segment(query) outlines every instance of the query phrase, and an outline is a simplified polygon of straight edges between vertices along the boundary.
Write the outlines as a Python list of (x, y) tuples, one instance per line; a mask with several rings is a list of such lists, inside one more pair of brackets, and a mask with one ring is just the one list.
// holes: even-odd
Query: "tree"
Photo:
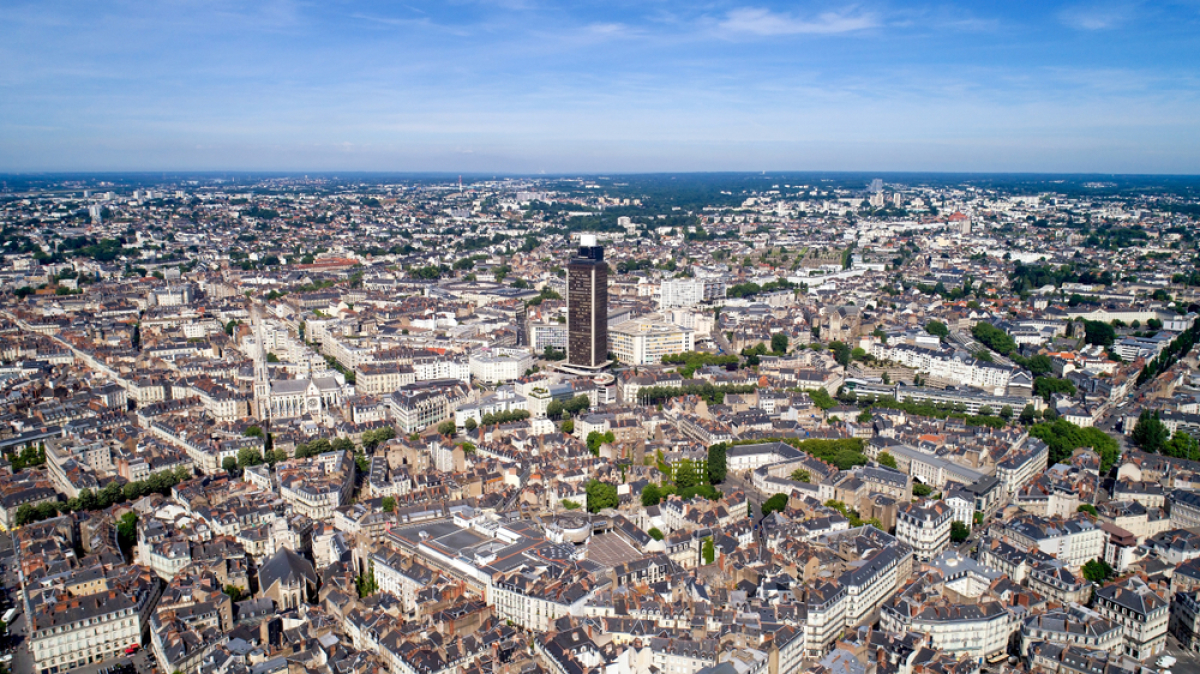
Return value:
[(946, 324), (937, 320), (930, 320), (925, 327), (927, 333), (938, 337), (944, 340), (949, 336), (949, 330)]
[(951, 533), (950, 531), (951, 542), (960, 543), (966, 540), (970, 534), (970, 529), (962, 522), (955, 520), (951, 522)]
[(474, 431), (477, 427), (477, 421), (472, 417), (466, 420), (464, 424), (465, 429), (469, 432)]
[(788, 501), (788, 497), (786, 494), (776, 493), (765, 501), (762, 506), (762, 513), (764, 518), (774, 512), (781, 512), (787, 509)]
[(223, 592), (230, 597), (231, 601), (235, 603), (241, 601), (244, 595), (241, 588), (235, 585), (230, 584), (223, 587)]
[(993, 410), (990, 406), (985, 404), (980, 407), (978, 411), (978, 415), (983, 416), (990, 416), (993, 414)]
[(440, 423), (437, 427), (437, 431), (440, 435), (447, 436), (454, 436), (456, 433), (456, 426), (454, 420), (448, 420)]
[(1080, 512), (1089, 514), (1093, 517), (1098, 517), (1098, 512), (1096, 508), (1090, 504), (1082, 504), (1077, 507), (1077, 512)]
[(562, 422), (561, 428), (561, 432), (565, 434), (573, 434), (574, 430), (574, 420), (569, 418)]
[(772, 352), (781, 354), (786, 353), (788, 347), (789, 339), (787, 335), (783, 333), (776, 333), (771, 336), (771, 348)]
[(924, 483), (914, 482), (912, 489), (914, 496), (921, 497), (929, 497), (932, 493), (932, 488)]
[(264, 459), (258, 447), (254, 446), (243, 447), (239, 450), (237, 459), (238, 467), (243, 468), (259, 465), (263, 463)]
[(702, 554), (705, 565), (710, 565), (714, 563), (716, 557), (715, 548), (712, 537), (710, 536), (705, 539), (702, 548)]
[(652, 538), (657, 541), (662, 541), (665, 537), (663, 532), (656, 527), (652, 527), (647, 533)]
[(1050, 454), (1049, 461), (1050, 465), (1067, 462), (1076, 448), (1085, 447), (1091, 448), (1099, 455), (1101, 462), (1101, 474), (1106, 474), (1119, 457), (1119, 447), (1117, 441), (1096, 427), (1082, 428), (1064, 420), (1060, 419), (1055, 421), (1035, 424), (1029, 430), (1030, 435), (1043, 441), (1048, 445)]
[(130, 511), (123, 514), (118, 522), (117, 529), (119, 545), (123, 548), (131, 548), (136, 543), (137, 535), (137, 531), (136, 527), (138, 520), (136, 512)]
[(1161, 421), (1157, 411), (1143, 410), (1131, 434), (1131, 441), (1146, 452), (1159, 453), (1166, 449), (1169, 436), (1169, 431)]
[(562, 499), (561, 504), (565, 509), (570, 510), (577, 510), (581, 508), (581, 505), (577, 502), (567, 499)]
[(1023, 409), (1019, 417), (1020, 424), (1028, 425), (1033, 424), (1036, 419), (1036, 411), (1032, 403), (1028, 403)]
[(580, 394), (563, 403), (563, 410), (573, 415), (576, 415), (588, 409), (591, 403), (590, 398), (586, 395)]
[(243, 437), (254, 437), (263, 438), (264, 434), (263, 430), (260, 426), (252, 425), (248, 427), (243, 431)]
[(612, 484), (593, 479), (589, 481), (586, 487), (587, 503), (587, 508), (589, 512), (596, 513), (607, 508), (616, 508), (619, 504), (616, 486)]
[(1082, 571), (1085, 578), (1093, 583), (1100, 584), (1113, 575), (1114, 571), (1112, 567), (1103, 559), (1097, 558), (1085, 563), (1082, 567)]
[(838, 363), (843, 366), (848, 366), (851, 361), (852, 355), (852, 348), (840, 341), (834, 341), (829, 343), (829, 348)]
[(808, 470), (797, 468), (791, 473), (790, 478), (794, 481), (807, 483), (811, 483), (811, 474)]
[(1200, 443), (1189, 434), (1181, 430), (1176, 430), (1170, 441), (1168, 441), (1163, 451), (1164, 454), (1174, 457), (1192, 460), (1200, 455)]
[(1006, 332), (986, 322), (978, 322), (972, 328), (972, 336), (993, 351), (1005, 356), (1009, 356), (1017, 351), (1017, 344)]
[(643, 490), (641, 494), (641, 502), (644, 507), (649, 507), (657, 505), (661, 502), (663, 495), (660, 489), (657, 485), (650, 483)]
[(676, 487), (682, 490), (687, 489), (703, 484), (707, 484), (707, 472), (702, 470), (702, 466), (697, 462), (690, 459), (684, 458), (671, 465), (671, 474)]
[(615, 442), (615, 436), (611, 430), (604, 433), (597, 431), (590, 431), (586, 439), (586, 443), (589, 449), (594, 456), (599, 456), (600, 447), (604, 444), (610, 444)]
[(378, 591), (378, 586), (375, 578), (373, 561), (368, 568), (368, 573), (359, 575), (355, 579), (355, 585), (360, 598), (366, 597), (371, 595)]
[(708, 452), (707, 465), (708, 479), (710, 484), (720, 484), (724, 482), (727, 474), (727, 445), (720, 443), (709, 447)]
[(396, 505), (396, 501), (394, 497), (390, 496), (383, 497), (382, 504), (381, 504), (383, 511), (390, 513), (394, 512)]
[(898, 469), (897, 463), (893, 455), (885, 451), (880, 453), (878, 456), (878, 461), (880, 465), (894, 469)]
[(355, 448), (354, 442), (348, 438), (339, 437), (332, 440), (330, 444), (331, 446), (331, 450), (340, 452), (349, 451), (353, 452)]
[(1010, 420), (1013, 416), (1013, 408), (1009, 405), (1004, 405), (999, 412), (999, 416), (1006, 421)]
[(1032, 357), (1028, 360), (1027, 365), (1032, 374), (1036, 376), (1046, 374), (1052, 372), (1052, 363), (1048, 355), (1043, 354), (1039, 354)]
[(1059, 394), (1074, 395), (1077, 391), (1076, 386), (1068, 380), (1052, 377), (1039, 377), (1035, 379), (1033, 389), (1034, 394), (1049, 402), (1054, 394)]
[(1084, 320), (1085, 336), (1085, 343), (1093, 345), (1098, 345), (1106, 348), (1110, 346), (1115, 342), (1116, 336), (1115, 328), (1110, 324), (1099, 321)]
[(822, 410), (826, 410), (836, 406), (837, 403), (824, 388), (819, 388), (808, 392), (809, 397), (818, 408)]

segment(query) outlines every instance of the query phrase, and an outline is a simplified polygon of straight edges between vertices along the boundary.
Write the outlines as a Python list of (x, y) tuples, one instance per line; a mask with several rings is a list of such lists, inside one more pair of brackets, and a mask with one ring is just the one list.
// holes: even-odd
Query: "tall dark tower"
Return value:
[(567, 268), (568, 338), (567, 364), (583, 368), (599, 368), (607, 364), (608, 343), (607, 320), (607, 265), (604, 261), (603, 248), (597, 244), (595, 236), (585, 234), (581, 236), (579, 254), (570, 261)]

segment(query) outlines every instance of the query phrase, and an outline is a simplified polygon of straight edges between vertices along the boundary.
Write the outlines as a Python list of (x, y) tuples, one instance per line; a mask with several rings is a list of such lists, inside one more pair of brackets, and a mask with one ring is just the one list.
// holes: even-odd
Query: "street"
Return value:
[(761, 516), (762, 509), (762, 505), (766, 498), (755, 488), (744, 479), (732, 472), (727, 473), (723, 491), (727, 493), (731, 491), (739, 489), (745, 493), (748, 501), (753, 505), (756, 519)]
[[(1169, 669), (1178, 674), (1191, 674), (1196, 672), (1200, 672), (1200, 655), (1184, 649), (1173, 635), (1168, 634), (1165, 652), (1177, 658), (1177, 663)], [(1147, 666), (1152, 666), (1154, 663), (1146, 662)]]
[(110, 659), (99, 663), (93, 663), (70, 670), (71, 674), (96, 674), (100, 669), (132, 664), (136, 669), (137, 674), (149, 674), (153, 666), (147, 651), (144, 649), (133, 655)]

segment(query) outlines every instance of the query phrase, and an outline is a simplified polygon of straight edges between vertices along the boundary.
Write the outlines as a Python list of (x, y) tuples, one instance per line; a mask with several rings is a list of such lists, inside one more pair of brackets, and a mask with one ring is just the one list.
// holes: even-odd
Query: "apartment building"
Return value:
[(1149, 585), (1137, 576), (1111, 584), (1096, 591), (1094, 607), (1100, 615), (1122, 626), (1124, 630), (1124, 654), (1140, 661), (1148, 660), (1164, 651), (1170, 618), (1169, 605), (1165, 589)]
[(897, 513), (896, 538), (912, 547), (914, 557), (921, 561), (929, 561), (938, 555), (949, 546), (951, 525), (953, 518), (952, 509), (942, 501), (925, 501), (920, 503), (907, 503), (900, 506)]

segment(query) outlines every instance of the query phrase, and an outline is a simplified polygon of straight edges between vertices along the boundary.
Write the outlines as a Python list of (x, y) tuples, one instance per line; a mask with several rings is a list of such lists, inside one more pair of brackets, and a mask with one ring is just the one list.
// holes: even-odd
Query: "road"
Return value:
[[(1165, 652), (1177, 658), (1177, 663), (1170, 668), (1172, 672), (1178, 672), (1179, 674), (1200, 672), (1200, 655), (1189, 651), (1183, 648), (1174, 635), (1168, 633), (1167, 642)], [(1153, 662), (1147, 662), (1146, 666), (1152, 666)]]
[(719, 329), (715, 329), (712, 333), (712, 338), (715, 343), (722, 354), (735, 354), (737, 353), (725, 336)]
[(731, 472), (726, 475), (725, 481), (722, 485), (724, 492), (728, 492), (738, 489), (742, 490), (746, 495), (748, 502), (754, 506), (756, 518), (761, 515), (763, 502), (767, 499), (761, 493), (746, 480)]

